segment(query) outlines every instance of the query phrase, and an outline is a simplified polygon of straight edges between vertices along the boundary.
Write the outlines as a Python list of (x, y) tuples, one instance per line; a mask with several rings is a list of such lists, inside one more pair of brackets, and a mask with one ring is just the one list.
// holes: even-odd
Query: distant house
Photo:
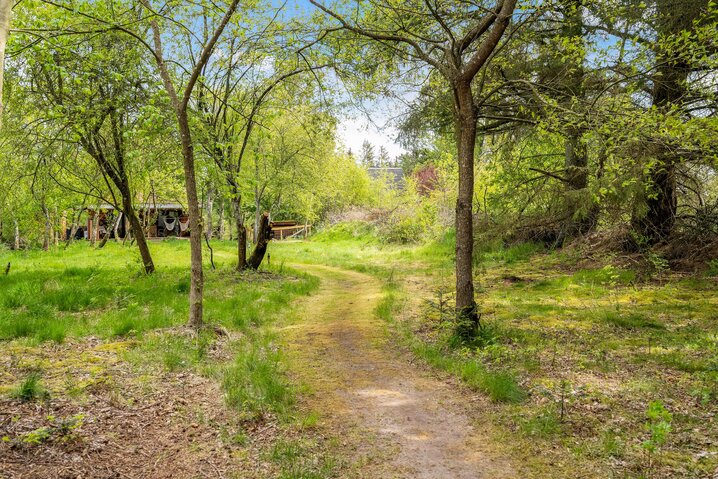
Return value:
[(384, 180), (392, 187), (398, 189), (403, 189), (405, 185), (405, 177), (403, 169), (398, 167), (370, 167), (367, 169), (370, 177), (375, 180)]

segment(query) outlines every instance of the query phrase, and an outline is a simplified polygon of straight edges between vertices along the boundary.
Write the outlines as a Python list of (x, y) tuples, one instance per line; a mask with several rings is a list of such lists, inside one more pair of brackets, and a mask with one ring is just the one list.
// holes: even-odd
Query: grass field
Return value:
[(377, 275), (385, 280), (385, 298), (377, 313), (403, 332), (405, 346), (431, 366), (462, 379), (465, 385), (495, 401), (490, 414), (505, 433), (498, 441), (508, 444), (513, 455), (520, 457), (530, 477), (712, 477), (718, 467), (718, 296), (718, 277), (681, 274), (643, 264), (632, 269), (625, 258), (597, 255), (582, 249), (548, 251), (535, 243), (513, 246), (487, 245), (477, 252), (477, 293), (481, 305), (483, 329), (475, 344), (460, 344), (454, 336), (451, 314), (452, 280), (451, 238), (431, 245), (388, 246), (380, 244), (364, 226), (343, 225), (309, 243), (275, 245), (276, 256), (292, 261), (325, 262)]
[[(0, 374), (0, 392), (7, 401), (40, 401), (48, 397), (84, 402), (120, 363), (140, 371), (138, 382), (162, 373), (193, 371), (215, 382), (239, 422), (225, 433), (239, 445), (251, 440), (252, 430), (245, 425), (271, 416), (296, 432), (271, 444), (262, 456), (280, 477), (333, 477), (332, 459), (307, 461), (308, 476), (292, 469), (297, 457), (317, 454), (318, 445), (295, 431), (314, 420), (293, 408), (299, 385), (291, 384), (283, 373), (286, 367), (271, 326), (291, 309), (292, 300), (319, 287), (316, 280), (291, 269), (295, 263), (323, 263), (372, 274), (384, 280), (384, 298), (376, 312), (402, 334), (404, 347), (438, 370), (461, 379), (467, 387), (493, 400), (489, 409), (480, 412), (501, 427), (496, 441), (512, 453), (526, 477), (711, 477), (718, 466), (718, 285), (717, 278), (626, 267), (621, 258), (595, 257), (583, 250), (547, 251), (536, 245), (484, 247), (476, 257), (483, 329), (474, 344), (461, 343), (454, 337), (451, 318), (452, 282), (451, 239), (430, 245), (382, 245), (367, 229), (347, 224), (317, 235), (312, 241), (272, 243), (271, 264), (264, 272), (238, 276), (232, 271), (234, 243), (215, 242), (216, 271), (206, 273), (206, 320), (230, 332), (219, 349), (215, 335), (190, 335), (182, 327), (187, 317), (188, 243), (179, 241), (151, 244), (159, 272), (146, 278), (134, 249), (110, 243), (101, 251), (79, 243), (65, 251), (0, 253), (1, 264), (12, 263), (10, 274), (0, 278), (0, 357), (5, 366)], [(9, 442), (38, 440), (37, 422), (4, 439)]]
[[(169, 377), (184, 377), (188, 371), (217, 384), (226, 407), (232, 412), (230, 424), (220, 426), (228, 442), (241, 448), (247, 444), (252, 424), (277, 423), (289, 429), (305, 425), (305, 418), (293, 407), (298, 389), (284, 374), (285, 367), (272, 325), (291, 311), (292, 300), (317, 289), (318, 280), (283, 267), (264, 267), (261, 272), (237, 274), (232, 267), (235, 244), (219, 242), (215, 245), (215, 272), (207, 264), (205, 291), (205, 321), (228, 332), (221, 338), (212, 330), (196, 335), (184, 327), (188, 313), (187, 305), (189, 246), (187, 242), (171, 241), (150, 244), (159, 271), (149, 277), (141, 273), (141, 264), (134, 249), (109, 242), (101, 251), (78, 242), (66, 250), (1, 253), (2, 264), (12, 263), (9, 275), (0, 277), (0, 359), (5, 366), (0, 373), (0, 399), (8, 406), (5, 412), (29, 416), (5, 425), (2, 445), (23, 450), (34, 444), (55, 445), (69, 437), (69, 430), (56, 427), (44, 407), (35, 414), (31, 403), (70, 403), (86, 421), (93, 417), (93, 404), (107, 402), (119, 405), (142, 402)], [(265, 453), (260, 458), (281, 468), (284, 455)], [(75, 420), (74, 415), (59, 418), (64, 423)], [(264, 448), (281, 448), (268, 444)]]

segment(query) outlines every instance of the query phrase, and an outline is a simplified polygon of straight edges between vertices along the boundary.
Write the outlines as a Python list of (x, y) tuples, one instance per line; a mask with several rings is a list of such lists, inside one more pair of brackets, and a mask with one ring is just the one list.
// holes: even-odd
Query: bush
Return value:
[(377, 241), (376, 229), (371, 223), (354, 221), (338, 223), (330, 226), (313, 235), (313, 241), (330, 243), (344, 241), (358, 241), (373, 242)]
[(49, 393), (44, 388), (41, 384), (39, 373), (35, 372), (29, 374), (17, 388), (11, 392), (11, 397), (18, 399), (23, 402), (28, 402), (36, 400), (45, 399), (49, 397)]

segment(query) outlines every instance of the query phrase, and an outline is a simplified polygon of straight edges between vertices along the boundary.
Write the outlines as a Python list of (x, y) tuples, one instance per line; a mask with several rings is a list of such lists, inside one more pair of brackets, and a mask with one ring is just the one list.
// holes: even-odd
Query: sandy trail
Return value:
[(343, 437), (343, 447), (354, 457), (354, 464), (343, 473), (341, 477), (447, 479), (516, 477), (509, 463), (492, 452), (488, 439), (478, 433), (462, 404), (462, 394), (414, 364), (395, 345), (383, 322), (375, 317), (374, 310), (382, 295), (379, 282), (368, 275), (327, 266), (303, 265), (298, 267), (320, 278), (322, 282), (319, 292), (303, 301), (299, 310), (298, 320), (281, 332), (288, 347), (292, 372), (313, 390), (306, 406), (321, 413), (323, 426), (328, 428), (331, 435)]

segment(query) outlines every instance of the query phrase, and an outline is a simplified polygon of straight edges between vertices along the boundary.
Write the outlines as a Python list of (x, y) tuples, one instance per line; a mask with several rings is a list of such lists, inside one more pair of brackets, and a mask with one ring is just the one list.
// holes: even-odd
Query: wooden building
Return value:
[(272, 238), (276, 240), (280, 240), (294, 238), (306, 238), (311, 232), (311, 225), (305, 224), (304, 225), (300, 224), (297, 221), (287, 220), (285, 221), (271, 221), (270, 226), (272, 234)]
[[(189, 237), (189, 218), (183, 205), (176, 203), (149, 203), (135, 206), (136, 212), (148, 238)], [(76, 237), (83, 237), (87, 239), (101, 239), (109, 232), (110, 238), (124, 238), (131, 229), (129, 222), (122, 212), (115, 209), (113, 205), (105, 204), (95, 208), (87, 208), (87, 220), (82, 232), (77, 232)], [(66, 236), (70, 233), (68, 229)]]

